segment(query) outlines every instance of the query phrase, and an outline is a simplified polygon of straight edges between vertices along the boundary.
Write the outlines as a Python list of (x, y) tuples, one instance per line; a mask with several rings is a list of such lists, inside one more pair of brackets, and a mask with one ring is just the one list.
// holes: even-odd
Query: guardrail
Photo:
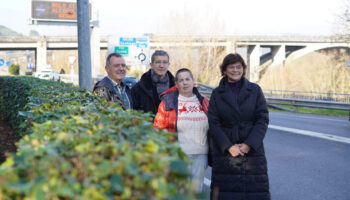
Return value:
[[(264, 90), (264, 94), (266, 98), (268, 105), (274, 106), (276, 104), (287, 105), (308, 107), (315, 108), (337, 109), (340, 110), (350, 110), (350, 94), (334, 93), (320, 93), (312, 92), (294, 91), (272, 90)], [(194, 83), (199, 89), (200, 92), (210, 98), (212, 91), (215, 87), (210, 86), (199, 82)], [(337, 100), (341, 99), (342, 101)]]
[(350, 102), (350, 94), (339, 93), (335, 93), (327, 92), (328, 93), (321, 92), (301, 91), (280, 90), (279, 90), (264, 90), (264, 95), (267, 97), (286, 98), (300, 99), (317, 100), (331, 101), (340, 102)]
[(270, 105), (278, 104), (285, 105), (299, 106), (315, 108), (335, 109), (340, 110), (350, 110), (350, 103), (346, 102), (339, 102), (331, 101), (317, 100), (297, 99), (286, 98), (266, 97), (267, 103)]

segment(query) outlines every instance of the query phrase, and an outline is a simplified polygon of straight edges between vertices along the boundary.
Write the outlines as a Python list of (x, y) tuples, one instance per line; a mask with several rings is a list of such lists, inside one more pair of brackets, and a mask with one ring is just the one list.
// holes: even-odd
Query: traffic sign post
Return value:
[(70, 70), (71, 75), (74, 75), (74, 67), (73, 66), (76, 61), (77, 57), (73, 55), (72, 56), (68, 56), (68, 61), (71, 67), (71, 72)]

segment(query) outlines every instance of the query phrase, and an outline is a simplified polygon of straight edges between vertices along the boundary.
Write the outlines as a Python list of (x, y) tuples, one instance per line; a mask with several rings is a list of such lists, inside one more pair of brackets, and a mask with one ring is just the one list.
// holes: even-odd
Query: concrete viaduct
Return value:
[[(149, 47), (152, 49), (168, 47), (175, 47), (188, 46), (192, 47), (211, 46), (221, 46), (225, 48), (227, 53), (233, 53), (238, 51), (238, 49), (245, 50), (246, 57), (245, 58), (248, 65), (248, 69), (249, 79), (253, 81), (257, 81), (259, 76), (259, 66), (268, 60), (272, 60), (272, 65), (276, 65), (281, 63), (288, 57), (296, 59), (311, 52), (323, 49), (337, 47), (345, 47), (350, 48), (349, 44), (345, 40), (328, 37), (299, 37), (277, 36), (165, 36), (151, 35)], [(55, 50), (78, 49), (77, 37), (0, 37), (0, 50), (34, 50), (36, 55), (36, 62), (37, 70), (45, 67), (47, 50)], [(98, 49), (107, 49), (108, 45), (108, 37), (100, 37), (100, 41), (91, 41), (96, 49), (92, 49), (93, 52), (98, 52)], [(94, 57), (92, 53), (93, 58), (92, 62), (93, 66), (99, 66), (99, 58)], [(99, 69), (92, 69), (93, 76), (98, 74)], [(262, 49), (270, 49), (267, 53), (263, 54)]]

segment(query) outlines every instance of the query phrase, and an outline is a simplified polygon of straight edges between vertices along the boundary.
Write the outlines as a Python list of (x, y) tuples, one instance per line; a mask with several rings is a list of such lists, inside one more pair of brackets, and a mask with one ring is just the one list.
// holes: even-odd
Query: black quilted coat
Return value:
[[(242, 77), (241, 88), (237, 97), (235, 97), (227, 81), (227, 78), (223, 78), (220, 82), (219, 86), (214, 90), (210, 99), (208, 115), (210, 129), (209, 142), (212, 162), (211, 199), (240, 200), (263, 200), (270, 199), (268, 175), (267, 174), (267, 163), (265, 155), (263, 141), (269, 121), (267, 105), (261, 89), (258, 85), (250, 82), (246, 79)], [(228, 148), (237, 143), (245, 143), (251, 147), (249, 152), (244, 156), (233, 157), (228, 153)]]

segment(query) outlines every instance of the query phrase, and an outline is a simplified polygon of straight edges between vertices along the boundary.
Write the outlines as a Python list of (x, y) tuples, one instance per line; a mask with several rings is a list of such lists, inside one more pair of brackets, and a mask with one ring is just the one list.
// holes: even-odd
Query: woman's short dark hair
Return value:
[(188, 72), (189, 73), (191, 78), (193, 79), (191, 80), (194, 80), (192, 72), (188, 69), (187, 68), (183, 68), (179, 69), (176, 73), (175, 78), (176, 83), (178, 80), (179, 73), (186, 72)]
[(224, 58), (224, 59), (221, 65), (220, 66), (221, 75), (223, 76), (226, 74), (224, 73), (226, 70), (228, 65), (233, 64), (239, 62), (242, 64), (243, 70), (243, 76), (245, 76), (247, 68), (247, 66), (242, 57), (237, 53), (231, 54), (233, 53), (229, 54)]

